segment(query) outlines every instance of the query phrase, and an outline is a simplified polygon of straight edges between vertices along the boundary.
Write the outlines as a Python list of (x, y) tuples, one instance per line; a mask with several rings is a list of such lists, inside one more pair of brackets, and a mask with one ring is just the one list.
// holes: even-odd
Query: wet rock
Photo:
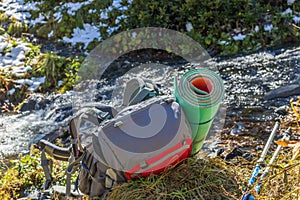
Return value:
[(22, 106), (20, 110), (22, 112), (26, 111), (35, 110), (35, 105), (38, 103), (34, 100), (30, 99), (31, 100), (25, 101), (22, 105)]
[(275, 109), (274, 112), (280, 115), (286, 115), (287, 114), (287, 110), (288, 106), (284, 105), (282, 106), (281, 106)]
[[(52, 189), (51, 196), (52, 198), (50, 199), (57, 199), (62, 200), (66, 199), (66, 193), (65, 195), (66, 189), (66, 187), (64, 186), (55, 185), (55, 187), (54, 185)], [(71, 187), (71, 196), (67, 199), (74, 200), (78, 200), (83, 198), (83, 194), (78, 191), (79, 190), (74, 190), (73, 184)]]
[(34, 200), (38, 200), (42, 199), (40, 193), (36, 190), (34, 190), (34, 191), (25, 197), (18, 200), (24, 200), (29, 199)]
[(239, 148), (235, 147), (235, 148), (232, 149), (232, 148), (225, 151), (219, 156), (224, 157), (224, 160), (228, 161), (238, 156), (243, 156), (244, 152), (245, 151), (243, 151)]
[(232, 130), (231, 128), (230, 135), (236, 135), (240, 134), (241, 131), (239, 129), (233, 128)]
[(43, 109), (47, 106), (46, 105), (50, 103), (50, 100), (46, 99), (44, 96), (36, 94), (32, 94), (28, 99), (24, 101), (20, 109), (21, 112), (35, 110)]
[(211, 158), (213, 158), (219, 156), (225, 151), (226, 147), (221, 146), (218, 144), (222, 143), (222, 140), (214, 138), (211, 139), (206, 141), (205, 142), (201, 150), (203, 152), (207, 153), (207, 156)]
[(278, 98), (283, 98), (288, 97), (294, 95), (299, 95), (300, 93), (300, 84), (290, 84), (292, 85), (283, 86), (279, 88), (272, 90), (269, 92), (265, 94), (265, 99), (268, 100)]
[(245, 124), (242, 122), (234, 122), (235, 126), (232, 130), (231, 128), (230, 135), (238, 135), (242, 133), (242, 132), (245, 128)]
[(252, 154), (247, 152), (248, 153), (244, 153), (242, 156), (243, 158), (250, 162), (253, 160), (253, 155)]

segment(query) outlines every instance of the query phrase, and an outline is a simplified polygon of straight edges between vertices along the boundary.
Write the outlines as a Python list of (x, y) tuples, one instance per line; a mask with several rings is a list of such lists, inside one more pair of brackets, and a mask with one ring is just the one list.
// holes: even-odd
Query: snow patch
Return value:
[(69, 2), (71, 3), (66, 3), (62, 6), (67, 9), (67, 13), (70, 15), (74, 16), (76, 13), (74, 13), (82, 7), (82, 3), (77, 2), (75, 3)]
[(74, 45), (77, 43), (84, 43), (84, 48), (87, 48), (88, 44), (94, 40), (95, 39), (100, 40), (101, 38), (99, 30), (97, 27), (89, 24), (85, 24), (83, 25), (84, 29), (76, 28), (74, 29), (72, 34), (72, 38), (64, 37), (63, 36), (63, 41), (67, 43), (72, 43), (70, 44)]
[(230, 43), (228, 41), (222, 40), (221, 39), (220, 44), (224, 45), (228, 45)]
[(95, 9), (93, 10), (89, 10), (89, 14), (92, 14), (97, 12), (97, 10)]
[(16, 82), (16, 83), (21, 85), (21, 86), (25, 84), (30, 86), (31, 85), (33, 84), (33, 81), (29, 79), (18, 79), (14, 81)]
[(77, 12), (82, 6), (91, 4), (94, 1), (92, 0), (87, 0), (89, 1), (81, 2), (77, 2), (75, 3), (71, 2), (62, 4), (62, 2), (61, 1), (62, 6), (61, 4), (61, 7), (67, 9), (67, 13), (70, 15), (74, 16), (76, 14), (76, 10)]
[(61, 22), (63, 15), (62, 16), (61, 12), (57, 12), (53, 14), (53, 15), (55, 19), (58, 23)]
[(291, 5), (296, 1), (294, 0), (287, 0), (287, 4), (290, 5)]
[(121, 4), (122, 0), (114, 0), (112, 4), (113, 7), (116, 8), (120, 8), (123, 6)]
[(300, 21), (300, 17), (298, 16), (294, 16), (293, 19), (294, 22), (298, 24)]
[(51, 30), (51, 32), (47, 35), (49, 39), (50, 38), (55, 34), (53, 34), (53, 30)]
[(30, 13), (26, 12), (16, 12), (13, 10), (10, 14), (10, 11), (8, 11), (6, 12), (8, 16), (12, 16), (10, 17), (17, 19), (19, 21), (23, 22), (27, 20), (27, 19), (31, 17)]
[(264, 31), (266, 31), (271, 32), (273, 28), (273, 25), (271, 24), (268, 24), (264, 25)]
[(118, 30), (119, 28), (119, 26), (114, 26), (116, 27), (110, 27), (107, 29), (107, 33), (110, 35), (114, 32)]
[(292, 14), (292, 10), (289, 8), (287, 8), (283, 13), (282, 11), (282, 15), (285, 15)]
[(22, 77), (25, 76), (25, 72), (26, 73), (32, 69), (31, 66), (28, 66), (24, 67), (26, 66), (22, 66), (20, 67), (14, 67), (12, 70), (12, 74), (18, 76), (18, 77)]
[(62, 85), (64, 81), (63, 80), (59, 80), (57, 84), (57, 87), (63, 86)]
[(121, 20), (126, 18), (126, 16), (125, 15), (121, 15), (117, 17), (115, 21), (115, 24), (119, 24)]
[(36, 78), (35, 77), (31, 78), (32, 82), (32, 85), (26, 90), (31, 91), (36, 91), (40, 85), (44, 83), (46, 79), (45, 75), (44, 77), (40, 77)]
[(245, 40), (243, 39), (247, 36), (246, 35), (239, 33), (240, 34), (236, 35), (233, 36), (233, 40), (237, 40), (235, 41), (241, 40)]
[(33, 26), (36, 24), (44, 24), (47, 22), (43, 19), (45, 19), (44, 15), (43, 17), (41, 13), (39, 13), (39, 17), (32, 20), (31, 19), (29, 23), (32, 27)]
[[(18, 76), (22, 76), (29, 68), (28, 67), (24, 68), (20, 68), (20, 67), (24, 67), (24, 62), (26, 58), (25, 54), (30, 51), (30, 48), (26, 46), (28, 45), (25, 43), (23, 43), (19, 40), (16, 47), (12, 47), (8, 42), (0, 42), (0, 52), (3, 52), (5, 48), (9, 47), (10, 49), (11, 47), (10, 51), (6, 52), (4, 56), (0, 56), (0, 68), (4, 68), (5, 72), (12, 71), (12, 73)], [(1, 39), (3, 40), (3, 38), (0, 38)]]
[(13, 95), (15, 91), (15, 88), (13, 88), (7, 91), (8, 96), (9, 95)]
[(8, 43), (4, 42), (0, 42), (0, 52), (1, 54), (8, 45)]
[(4, 1), (0, 1), (0, 11), (2, 11), (7, 15), (16, 19), (19, 21), (24, 22), (31, 17), (30, 13), (28, 12), (31, 10), (38, 10), (37, 5), (44, 3), (42, 2), (28, 2), (24, 4), (24, 1), (22, 0), (2, 0)]
[(191, 22), (187, 22), (189, 23), (186, 23), (186, 29), (189, 33), (193, 28), (192, 23)]
[(100, 19), (104, 19), (104, 20), (108, 19), (108, 15), (106, 11), (102, 11), (104, 12), (101, 12), (100, 17)]
[(44, 2), (28, 2), (23, 6), (24, 10), (37, 10), (40, 9), (36, 6), (41, 4)]
[[(112, 4), (112, 8), (115, 8), (119, 10), (120, 11), (124, 11), (128, 10), (128, 7), (126, 6), (122, 6), (122, 0), (114, 0)], [(130, 4), (131, 4), (129, 1), (127, 2)]]

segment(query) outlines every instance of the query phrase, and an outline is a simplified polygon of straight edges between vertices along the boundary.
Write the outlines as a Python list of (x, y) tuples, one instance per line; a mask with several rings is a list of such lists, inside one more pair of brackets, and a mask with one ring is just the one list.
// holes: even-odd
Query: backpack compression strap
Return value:
[(165, 170), (166, 168), (174, 165), (181, 161), (185, 158), (189, 156), (192, 150), (192, 139), (185, 139), (184, 141), (179, 143), (163, 152), (152, 158), (150, 158), (132, 168), (132, 169), (126, 172), (125, 175), (128, 180), (131, 180), (140, 176), (145, 177), (149, 176), (151, 173), (158, 174)]

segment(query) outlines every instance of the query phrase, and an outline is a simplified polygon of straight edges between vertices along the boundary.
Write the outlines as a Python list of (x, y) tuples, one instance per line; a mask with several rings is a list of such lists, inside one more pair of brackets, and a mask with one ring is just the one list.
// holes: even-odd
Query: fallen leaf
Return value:
[(286, 147), (289, 145), (289, 142), (284, 140), (279, 140), (275, 141), (276, 144), (281, 146)]
[(275, 144), (285, 147), (295, 147), (295, 145), (299, 142), (295, 141), (283, 140), (278, 140), (274, 142), (277, 143)]

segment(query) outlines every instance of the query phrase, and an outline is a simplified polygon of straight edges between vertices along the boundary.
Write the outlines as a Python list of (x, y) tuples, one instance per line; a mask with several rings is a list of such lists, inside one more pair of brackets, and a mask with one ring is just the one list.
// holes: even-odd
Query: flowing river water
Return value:
[[(255, 53), (248, 55), (243, 55), (227, 58), (214, 58), (208, 61), (208, 64), (217, 68), (225, 84), (226, 94), (223, 104), (227, 106), (226, 115), (226, 123), (234, 122), (237, 118), (241, 121), (246, 122), (264, 122), (272, 120), (279, 116), (280, 112), (273, 112), (277, 109), (288, 104), (291, 97), (296, 97), (296, 94), (283, 98), (265, 99), (265, 94), (270, 91), (280, 87), (293, 84), (300, 85), (300, 48), (296, 47), (274, 50)], [(2, 114), (0, 121), (0, 156), (5, 157), (9, 157), (20, 153), (24, 153), (28, 152), (30, 144), (49, 133), (56, 132), (66, 126), (72, 115), (72, 104), (75, 98), (79, 98), (90, 99), (115, 106), (120, 104), (120, 98), (115, 91), (119, 90), (126, 80), (130, 79), (130, 74), (126, 73), (123, 77), (119, 77), (119, 71), (114, 69), (124, 68), (124, 65), (133, 65), (130, 59), (116, 65), (109, 72), (111, 80), (102, 81), (95, 83), (90, 83), (95, 85), (96, 95), (93, 92), (84, 94), (73, 91), (66, 92), (65, 94), (52, 94), (48, 95), (34, 94), (31, 98), (34, 103), (34, 109), (28, 110), (21, 113), (12, 115)], [(143, 71), (136, 75), (142, 75), (147, 78), (152, 80), (160, 85), (162, 90), (172, 92), (174, 70), (180, 68), (188, 68), (191, 66), (176, 61), (163, 69), (165, 74), (162, 78), (156, 74), (162, 69)], [(134, 65), (138, 65), (137, 61)]]

